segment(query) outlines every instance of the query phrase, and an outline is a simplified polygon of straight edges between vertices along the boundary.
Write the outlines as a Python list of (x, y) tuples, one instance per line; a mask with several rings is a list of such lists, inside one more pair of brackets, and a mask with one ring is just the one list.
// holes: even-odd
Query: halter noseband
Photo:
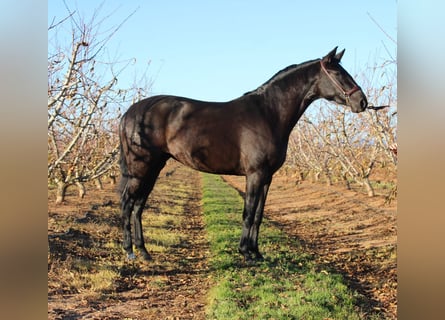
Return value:
[(326, 74), (331, 81), (343, 94), (345, 96), (346, 102), (349, 106), (350, 102), (349, 97), (355, 92), (360, 90), (360, 89), (355, 83), (353, 88), (347, 91), (344, 89), (343, 88), (339, 82), (330, 74), (329, 73), (324, 64), (322, 60), (320, 61), (321, 67), (321, 68)]

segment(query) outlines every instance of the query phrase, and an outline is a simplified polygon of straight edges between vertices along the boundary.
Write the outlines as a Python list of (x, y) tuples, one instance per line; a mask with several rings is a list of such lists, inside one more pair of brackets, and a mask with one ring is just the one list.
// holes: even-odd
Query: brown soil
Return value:
[[(113, 257), (107, 255), (104, 243), (110, 243), (110, 237), (118, 244), (121, 236), (118, 197), (113, 186), (107, 185), (105, 190), (99, 191), (92, 190), (83, 201), (79, 201), (74, 195), (67, 197), (67, 203), (58, 207), (49, 198), (48, 235), (49, 239), (48, 276), (48, 319), (203, 319), (205, 315), (206, 294), (209, 286), (208, 269), (206, 262), (208, 250), (200, 207), (200, 178), (196, 172), (170, 163), (161, 174), (144, 215), (144, 224), (149, 225), (150, 215), (159, 214), (159, 207), (163, 204), (173, 208), (178, 205), (184, 208), (177, 218), (185, 221), (174, 228), (167, 228), (159, 232), (176, 232), (180, 237), (180, 243), (171, 245), (164, 253), (153, 253), (154, 262), (146, 263), (138, 259), (134, 261), (125, 261), (125, 254), (119, 249)], [(115, 281), (112, 289), (96, 292), (73, 285), (77, 279), (66, 279), (66, 272), (70, 272), (70, 265), (67, 260), (86, 258), (99, 266), (101, 250), (105, 259), (116, 259), (117, 269), (120, 275)], [(93, 228), (88, 227), (88, 219), (94, 221)], [(64, 230), (60, 230), (60, 225), (66, 225)], [(151, 238), (146, 232), (145, 239)]]
[[(184, 222), (159, 231), (167, 233), (172, 232), (180, 234), (180, 243), (165, 247), (166, 251), (153, 254), (154, 262), (146, 263), (139, 260), (128, 262), (120, 248), (121, 233), (118, 196), (111, 185), (105, 183), (105, 190), (90, 190), (82, 201), (78, 200), (73, 189), (63, 205), (55, 206), (53, 193), (49, 191), (48, 210), (48, 319), (205, 319), (206, 294), (212, 281), (206, 260), (208, 250), (200, 207), (201, 189), (199, 173), (170, 162), (162, 173), (148, 203), (148, 210), (144, 214), (144, 225), (150, 225), (150, 215), (165, 214), (165, 208), (179, 206), (184, 208), (171, 217)], [(321, 269), (343, 274), (350, 285), (365, 297), (364, 302), (370, 309), (379, 310), (390, 319), (396, 319), (396, 200), (387, 206), (384, 197), (369, 198), (358, 192), (306, 182), (298, 184), (286, 176), (276, 175), (272, 184), (265, 211), (266, 217), (313, 253)], [(72, 271), (73, 261), (85, 259), (91, 262), (88, 272), (93, 272), (104, 261), (113, 261), (119, 274), (112, 287), (101, 291), (94, 291), (76, 284), (78, 273)], [(244, 189), (244, 178), (234, 177), (223, 177), (242, 193)], [(145, 239), (151, 236), (145, 232)]]

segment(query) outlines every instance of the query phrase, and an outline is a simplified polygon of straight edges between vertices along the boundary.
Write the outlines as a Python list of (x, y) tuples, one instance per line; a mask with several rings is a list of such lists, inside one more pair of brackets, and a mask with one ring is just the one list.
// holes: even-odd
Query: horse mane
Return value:
[(276, 73), (268, 80), (256, 89), (246, 92), (243, 96), (251, 94), (258, 94), (262, 93), (272, 84), (284, 78), (290, 74), (302, 69), (319, 61), (321, 59), (316, 59), (308, 61), (298, 64), (296, 64), (290, 65), (281, 70)]

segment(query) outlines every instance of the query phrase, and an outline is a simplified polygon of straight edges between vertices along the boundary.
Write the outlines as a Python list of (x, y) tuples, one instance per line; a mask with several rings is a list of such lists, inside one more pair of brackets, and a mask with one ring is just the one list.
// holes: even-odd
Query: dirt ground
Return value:
[[(84, 200), (79, 202), (72, 189), (64, 205), (55, 206), (51, 191), (48, 196), (48, 319), (201, 319), (205, 318), (206, 293), (212, 282), (206, 259), (209, 253), (200, 208), (201, 187), (199, 173), (170, 161), (160, 177), (148, 203), (148, 212), (144, 212), (144, 219), (149, 219), (151, 215), (165, 214), (161, 208), (183, 207), (176, 213), (170, 213), (173, 219), (182, 219), (183, 223), (161, 229), (160, 233), (177, 232), (180, 236), (180, 244), (173, 244), (163, 252), (153, 254), (154, 262), (148, 263), (138, 261), (128, 264), (121, 249), (113, 248), (112, 242), (119, 246), (121, 235), (118, 197), (113, 186), (106, 184), (104, 190), (89, 190)], [(326, 269), (343, 274), (351, 286), (365, 296), (368, 307), (385, 313), (389, 319), (396, 319), (396, 200), (387, 206), (383, 197), (369, 198), (362, 194), (339, 187), (333, 187), (305, 182), (298, 184), (288, 177), (276, 175), (272, 184), (265, 210), (265, 216), (291, 236), (299, 240), (316, 258), (318, 263)], [(95, 292), (73, 285), (76, 279), (70, 278), (71, 268), (70, 260), (86, 258), (90, 261), (97, 261), (114, 259), (119, 277), (114, 281), (112, 289)], [(226, 176), (225, 179), (242, 193), (244, 189), (244, 178)]]
[[(160, 234), (174, 233), (179, 236), (179, 242), (163, 246), (168, 249), (164, 252), (153, 253), (153, 262), (148, 263), (138, 259), (132, 262), (126, 261), (123, 250), (113, 250), (119, 276), (114, 282), (112, 289), (97, 293), (81, 287), (69, 285), (77, 280), (65, 279), (65, 272), (71, 273), (72, 266), (66, 260), (87, 258), (95, 263), (100, 259), (100, 252), (105, 251), (111, 237), (120, 247), (121, 236), (120, 225), (119, 200), (114, 186), (106, 185), (103, 191), (91, 190), (83, 201), (79, 201), (74, 195), (68, 197), (64, 205), (56, 206), (49, 197), (48, 232), (49, 243), (48, 282), (48, 319), (188, 319), (203, 319), (209, 282), (206, 258), (209, 253), (200, 208), (201, 188), (199, 175), (194, 171), (171, 163), (162, 173), (147, 205), (143, 223), (149, 225), (150, 215), (171, 215), (172, 226), (159, 227)], [(171, 213), (160, 213), (162, 206), (174, 209), (180, 205), (181, 209)], [(90, 228), (84, 219), (94, 221)], [(104, 227), (106, 232), (97, 232)], [(150, 238), (146, 231), (145, 238)], [(69, 222), (64, 225), (64, 220)]]

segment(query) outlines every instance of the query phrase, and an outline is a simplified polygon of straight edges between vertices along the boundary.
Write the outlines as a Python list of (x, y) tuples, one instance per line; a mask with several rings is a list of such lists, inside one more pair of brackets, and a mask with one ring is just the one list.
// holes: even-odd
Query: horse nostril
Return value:
[(360, 105), (363, 110), (366, 109), (368, 104), (366, 99), (361, 99), (360, 104)]

